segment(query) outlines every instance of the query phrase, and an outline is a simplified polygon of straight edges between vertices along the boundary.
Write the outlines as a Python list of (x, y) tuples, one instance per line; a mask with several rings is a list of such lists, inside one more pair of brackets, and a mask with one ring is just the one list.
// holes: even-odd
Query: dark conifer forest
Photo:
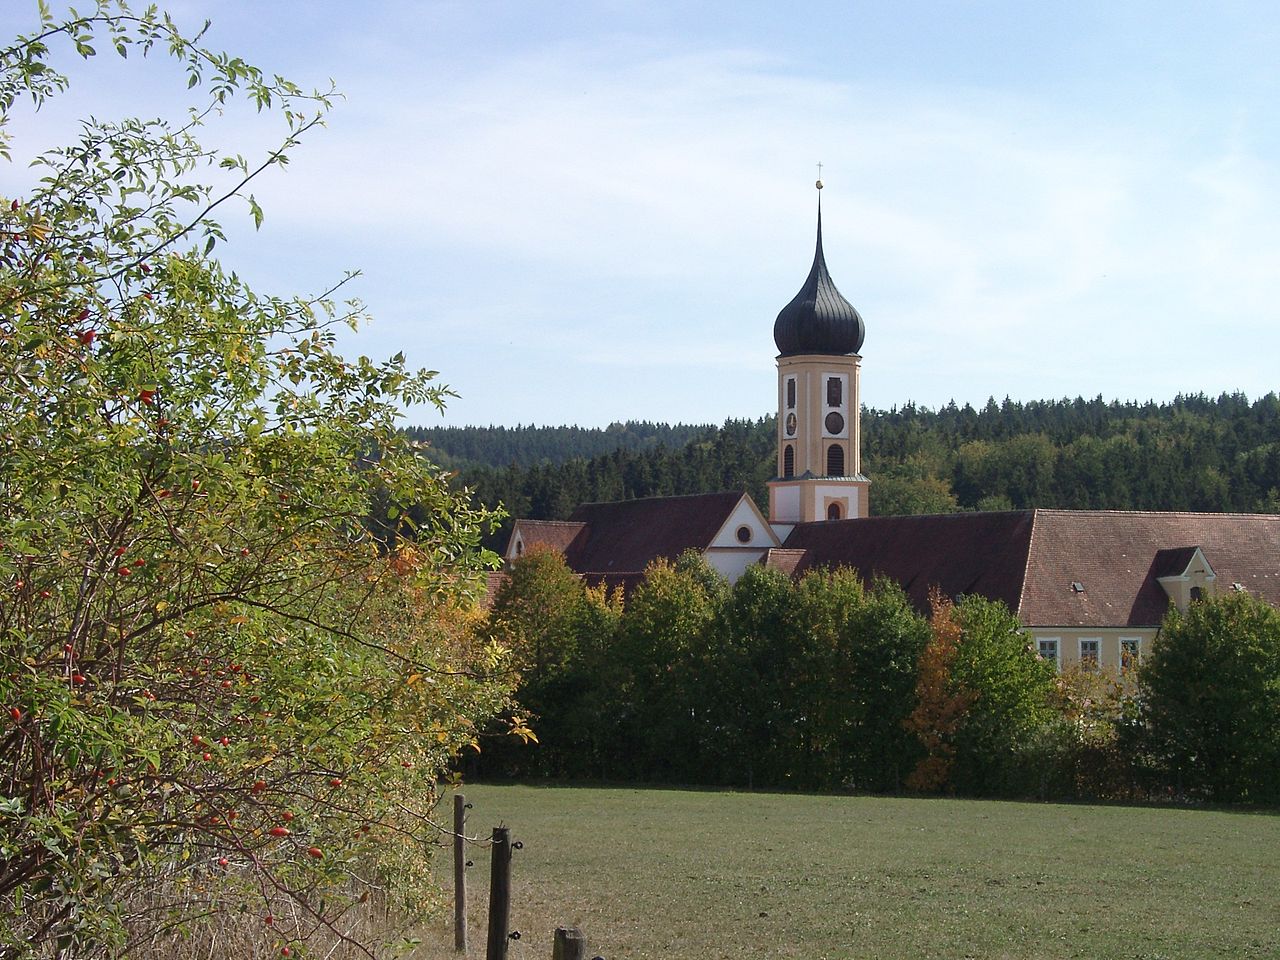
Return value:
[[(1273, 392), (1252, 402), (1240, 392), (1212, 398), (1201, 394), (1176, 396), (1171, 402), (1122, 402), (1083, 398), (1027, 402), (990, 400), (981, 409), (953, 404), (934, 410), (909, 404), (888, 410), (862, 410), (862, 472), (871, 479), (871, 511), (880, 515), (1044, 507), (1048, 508), (1280, 513), (1280, 398)], [(454, 482), (487, 506), (503, 505), (511, 518), (564, 519), (578, 503), (741, 489), (766, 504), (766, 483), (775, 473), (775, 419), (771, 416), (698, 426), (630, 422), (601, 429), (574, 427), (414, 427), (408, 433), (429, 445), (428, 456), (455, 473)], [(493, 546), (505, 543), (506, 527), (490, 539)]]

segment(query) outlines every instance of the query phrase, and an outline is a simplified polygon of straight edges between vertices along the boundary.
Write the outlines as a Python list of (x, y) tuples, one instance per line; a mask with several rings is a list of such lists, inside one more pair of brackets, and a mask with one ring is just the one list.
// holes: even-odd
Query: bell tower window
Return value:
[(842, 403), (843, 392), (841, 379), (837, 377), (829, 377), (827, 380), (827, 405), (830, 407), (839, 407)]
[(795, 378), (788, 378), (786, 381), (786, 406), (788, 410), (796, 408), (796, 382)]
[(827, 476), (839, 477), (844, 475), (844, 449), (838, 444), (833, 444), (828, 448), (827, 457)]
[(793, 445), (788, 444), (784, 447), (783, 456), (783, 474), (784, 478), (790, 478), (794, 476), (795, 470), (795, 457)]

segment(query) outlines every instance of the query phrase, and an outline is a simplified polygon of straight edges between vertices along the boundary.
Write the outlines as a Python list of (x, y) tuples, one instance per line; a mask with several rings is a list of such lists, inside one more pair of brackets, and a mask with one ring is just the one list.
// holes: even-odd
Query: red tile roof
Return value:
[[(1041, 510), (884, 517), (796, 524), (782, 547), (766, 551), (763, 563), (796, 576), (815, 567), (852, 567), (869, 580), (882, 575), (900, 583), (918, 610), (927, 611), (928, 592), (936, 585), (947, 597), (976, 594), (1006, 603), (1027, 627), (1156, 627), (1168, 608), (1169, 596), (1156, 578), (1183, 573), (1199, 547), (1215, 573), (1217, 591), (1229, 590), (1235, 584), (1280, 607), (1280, 515)], [(686, 549), (705, 551), (745, 494), (735, 492), (582, 505), (568, 522), (517, 521), (526, 544), (545, 543), (563, 551), (569, 566), (591, 583), (621, 584), (629, 594), (646, 566), (658, 557), (673, 559)]]
[(766, 552), (762, 562), (765, 567), (782, 571), (789, 576), (794, 575), (804, 562), (808, 554), (806, 550), (801, 549), (769, 548)]
[(929, 589), (936, 584), (947, 596), (977, 594), (1005, 602), (1026, 626), (1092, 627), (1157, 626), (1168, 608), (1169, 596), (1156, 578), (1183, 572), (1199, 546), (1215, 574), (1219, 592), (1235, 584), (1280, 607), (1280, 516), (1143, 512), (1041, 510), (874, 518), (797, 525), (784, 547), (807, 551), (796, 572), (815, 567), (852, 566), (868, 579), (880, 574), (900, 582), (917, 608), (925, 611)]
[[(1280, 515), (1257, 515), (1099, 511), (1037, 510), (1031, 552), (1018, 609), (1023, 624), (1051, 626), (1158, 626), (1170, 601), (1156, 577), (1182, 573), (1198, 545), (1215, 573), (1217, 592), (1229, 590), (1234, 582), (1273, 605), (1280, 606)], [(1073, 581), (1084, 585), (1081, 594), (1072, 590)]]
[(526, 549), (536, 545), (549, 547), (568, 556), (576, 539), (585, 532), (585, 524), (578, 522), (535, 520), (520, 519), (515, 522), (511, 535), (512, 540), (519, 533)]
[(936, 585), (946, 596), (977, 594), (1002, 601), (1016, 611), (1031, 540), (1033, 514), (1029, 511), (878, 517), (797, 524), (783, 547), (808, 551), (796, 572), (817, 567), (854, 567), (867, 581), (882, 575), (900, 583), (918, 610), (927, 611), (929, 590)]
[(489, 571), (486, 576), (486, 590), (485, 595), (481, 600), (481, 607), (485, 610), (491, 610), (497, 595), (502, 586), (509, 578), (507, 573), (503, 571)]
[(587, 525), (585, 535), (566, 551), (566, 559), (572, 568), (586, 574), (610, 575), (641, 572), (650, 562), (660, 557), (674, 559), (687, 549), (706, 550), (745, 494), (739, 491), (703, 495), (653, 498), (580, 505), (569, 520)]

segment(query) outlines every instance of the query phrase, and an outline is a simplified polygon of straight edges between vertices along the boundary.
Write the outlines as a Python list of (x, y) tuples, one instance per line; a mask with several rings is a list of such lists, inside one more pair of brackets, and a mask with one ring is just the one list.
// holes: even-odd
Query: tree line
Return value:
[(866, 585), (853, 570), (813, 571), (796, 580), (757, 565), (731, 586), (694, 553), (653, 565), (628, 599), (585, 585), (554, 551), (535, 549), (516, 562), (495, 600), (486, 631), (512, 654), (522, 674), (516, 697), (539, 743), (497, 738), (474, 761), (470, 773), (492, 777), (534, 777), (791, 789), (933, 792), (1054, 799), (1175, 799), (1224, 802), (1280, 803), (1280, 613), (1245, 593), (1197, 603), (1183, 616), (1171, 610), (1152, 653), (1122, 676), (1078, 667), (1060, 673), (1038, 656), (1016, 619), (1004, 605), (974, 596), (955, 603), (935, 597), (930, 617), (917, 613), (896, 583)]
[(682, 447), (695, 440), (705, 439), (715, 432), (716, 426), (655, 423), (647, 421), (612, 422), (607, 428), (523, 425), (478, 427), (466, 426), (407, 427), (404, 431), (410, 440), (432, 447), (432, 460), (440, 465), (456, 468), (473, 465), (499, 467), (514, 463), (529, 465), (541, 463), (559, 464), (574, 458), (592, 458), (618, 450), (639, 451)]
[[(1024, 402), (991, 400), (981, 409), (950, 404), (936, 411), (911, 404), (889, 410), (864, 409), (862, 417), (863, 471), (872, 479), (871, 511), (881, 515), (1024, 508), (1184, 510), (1216, 512), (1280, 512), (1280, 400), (1274, 392), (1251, 402), (1243, 393), (1218, 396), (1181, 395), (1166, 403), (1106, 402), (1102, 398)], [(766, 483), (775, 473), (776, 419), (729, 420), (719, 428), (695, 427), (683, 445), (656, 442), (595, 452), (610, 432), (547, 427), (546, 436), (558, 436), (556, 458), (540, 447), (536, 460), (513, 457), (502, 428), (456, 428), (414, 432), (413, 437), (429, 442), (431, 456), (453, 464), (455, 488), (468, 490), (476, 502), (490, 508), (504, 507), (510, 517), (564, 520), (578, 503), (742, 489), (762, 504), (767, 500)], [(577, 435), (591, 436), (591, 443), (576, 449), (568, 440)], [(652, 435), (677, 440), (678, 427)], [(510, 521), (489, 543), (503, 543)]]

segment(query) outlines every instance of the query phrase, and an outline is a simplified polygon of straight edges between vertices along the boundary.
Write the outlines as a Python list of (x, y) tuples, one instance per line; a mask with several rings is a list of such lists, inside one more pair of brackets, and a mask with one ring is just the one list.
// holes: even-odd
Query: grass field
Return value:
[[(523, 935), (510, 949), (511, 960), (550, 960), (553, 927), (578, 924), (606, 960), (626, 958), (957, 958), (1124, 958), (1128, 960), (1280, 957), (1280, 816), (1198, 810), (1079, 806), (930, 799), (895, 799), (655, 790), (468, 786), (469, 832), (487, 835), (493, 825), (507, 825), (524, 847), (513, 855), (513, 927)], [(470, 877), (471, 957), (484, 957), (489, 851), (477, 848)], [(421, 959), (455, 956), (449, 926), (428, 928)]]

